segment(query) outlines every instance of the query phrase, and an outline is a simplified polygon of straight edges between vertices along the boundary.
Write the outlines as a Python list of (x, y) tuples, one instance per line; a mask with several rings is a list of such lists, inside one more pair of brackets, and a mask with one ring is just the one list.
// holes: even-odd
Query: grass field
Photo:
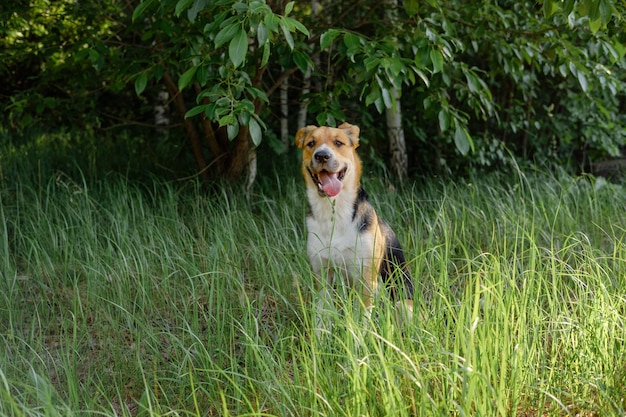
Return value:
[(193, 183), (134, 184), (118, 178), (92, 184), (60, 174), (47, 181), (0, 183), (0, 416), (70, 416), (74, 415), (179, 416), (620, 416), (626, 413), (626, 189), (600, 180), (528, 172), (507, 177), (490, 176), (470, 181), (433, 181), (392, 191), (385, 184), (370, 180), (365, 184), (378, 210), (397, 230), (417, 281), (416, 320), (399, 328), (385, 299), (379, 299), (372, 319), (365, 319), (346, 301), (327, 314), (330, 327), (318, 332), (311, 306), (312, 278), (305, 255), (304, 217), (308, 209), (299, 178), (283, 178), (251, 196), (224, 188), (207, 195)]

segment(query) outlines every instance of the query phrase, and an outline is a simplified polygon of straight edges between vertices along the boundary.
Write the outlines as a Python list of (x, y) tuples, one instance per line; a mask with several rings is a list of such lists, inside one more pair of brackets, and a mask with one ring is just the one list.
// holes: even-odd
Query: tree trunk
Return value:
[[(308, 114), (307, 107), (308, 100), (301, 100), (300, 104), (300, 108), (298, 114), (297, 128), (300, 128), (306, 126), (307, 114)], [(304, 75), (303, 83), (302, 88), (302, 95), (306, 95), (310, 92), (311, 80), (311, 75), (312, 73), (311, 68), (307, 68), (307, 70)]]
[[(408, 158), (406, 148), (405, 136), (402, 124), (402, 113), (400, 100), (401, 92), (398, 88), (392, 87), (390, 92), (394, 106), (386, 109), (387, 135), (391, 157), (391, 170), (401, 180), (406, 179), (408, 174)], [(392, 25), (397, 19), (398, 0), (387, 0), (387, 6), (385, 10), (385, 15)]]
[(160, 140), (167, 141), (169, 134), (170, 119), (169, 98), (170, 97), (166, 88), (164, 86), (158, 93), (154, 106), (154, 119), (158, 137)]
[(203, 155), (198, 133), (193, 124), (191, 119), (186, 119), (184, 116), (187, 111), (182, 94), (173, 79), (169, 71), (165, 71), (163, 78), (169, 94), (173, 99), (175, 107), (182, 119), (184, 128), (191, 145), (193, 153), (197, 163), (200, 177), (206, 183), (208, 183), (209, 179), (206, 162)]
[(257, 158), (256, 147), (251, 147), (249, 151), (248, 160), (248, 174), (246, 186), (246, 194), (249, 198), (252, 188), (255, 182), (257, 174)]
[[(300, 108), (298, 113), (297, 124), (297, 128), (304, 127), (307, 123), (308, 112), (307, 107), (308, 103), (308, 99), (300, 100)], [(311, 85), (312, 69), (308, 67), (303, 77), (301, 97), (302, 96), (309, 94), (311, 90)], [(319, 19), (320, 12), (322, 7), (320, 0), (311, 0), (311, 6), (312, 14), (315, 19)], [(313, 57), (313, 63), (315, 68), (320, 68), (320, 54), (315, 54)], [(317, 87), (317, 91), (321, 91), (321, 86), (318, 79)], [(328, 16), (323, 16), (324, 21), (328, 21)], [(311, 44), (312, 49), (315, 50), (315, 45)]]
[(404, 131), (402, 125), (402, 116), (400, 99), (400, 95), (397, 89), (393, 88), (390, 92), (395, 99), (395, 108), (386, 109), (387, 135), (389, 142), (389, 147), (391, 155), (391, 168), (393, 173), (402, 180), (407, 178), (408, 174), (408, 159)]
[(232, 147), (229, 153), (229, 165), (227, 168), (226, 174), (228, 178), (232, 179), (240, 177), (244, 172), (249, 160), (250, 141), (249, 137), (248, 126), (240, 126), (239, 132), (236, 138), (233, 140)]
[[(224, 141), (219, 139), (211, 121), (203, 114), (201, 117), (201, 125), (204, 136), (213, 157), (211, 165), (215, 164), (215, 171), (221, 174), (225, 171), (226, 161), (226, 152), (227, 147), (223, 145), (223, 141), (228, 145), (228, 140)], [(197, 94), (199, 95), (203, 91), (199, 83), (195, 83), (194, 86)], [(206, 105), (210, 103), (209, 99), (205, 97), (202, 100), (202, 104)]]
[[(248, 126), (240, 126), (238, 134), (231, 148), (229, 156), (229, 166), (226, 175), (231, 179), (239, 178), (244, 172), (247, 167), (248, 171), (248, 177), (246, 187), (248, 194), (256, 178), (257, 172), (256, 148), (252, 146)], [(255, 87), (260, 87), (262, 78), (265, 68), (259, 68), (255, 77), (252, 83)], [(263, 102), (258, 98), (254, 100), (255, 114), (260, 114), (263, 107)]]

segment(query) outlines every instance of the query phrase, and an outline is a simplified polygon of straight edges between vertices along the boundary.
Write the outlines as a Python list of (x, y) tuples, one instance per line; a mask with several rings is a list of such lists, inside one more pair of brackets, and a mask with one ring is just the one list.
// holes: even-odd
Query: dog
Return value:
[(306, 221), (308, 231), (307, 244), (307, 254), (311, 266), (323, 294), (320, 304), (330, 296), (332, 287), (341, 278), (351, 287), (361, 291), (362, 301), (368, 315), (371, 311), (374, 297), (378, 290), (379, 280), (383, 282), (396, 306), (404, 303), (405, 311), (404, 317), (412, 317), (414, 288), (413, 280), (407, 267), (404, 254), (396, 235), (388, 224), (378, 216), (360, 182), (362, 171), (361, 161), (356, 152), (359, 142), (360, 127), (343, 122), (338, 128), (311, 126), (304, 127), (298, 130), (295, 137), (296, 146), (302, 150), (302, 172), (305, 182), (310, 211)]

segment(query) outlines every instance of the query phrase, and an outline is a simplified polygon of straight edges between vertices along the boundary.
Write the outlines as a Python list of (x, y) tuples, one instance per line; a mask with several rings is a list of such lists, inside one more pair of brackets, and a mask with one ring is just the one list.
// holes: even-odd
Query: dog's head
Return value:
[(299, 129), (296, 135), (296, 144), (303, 152), (302, 171), (308, 186), (316, 188), (319, 195), (334, 197), (338, 195), (345, 186), (356, 189), (361, 175), (361, 163), (356, 153), (359, 142), (360, 127), (344, 123), (337, 128), (310, 126)]

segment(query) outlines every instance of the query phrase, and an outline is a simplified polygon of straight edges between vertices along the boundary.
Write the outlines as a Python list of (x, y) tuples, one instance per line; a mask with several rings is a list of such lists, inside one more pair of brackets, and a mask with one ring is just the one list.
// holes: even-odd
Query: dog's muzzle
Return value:
[(347, 167), (346, 167), (336, 172), (331, 172), (325, 169), (315, 173), (309, 167), (308, 171), (313, 181), (317, 185), (318, 194), (323, 197), (327, 196), (332, 197), (338, 195), (341, 191)]
[(333, 197), (337, 195), (341, 192), (343, 184), (342, 182), (348, 166), (341, 168), (332, 151), (325, 146), (316, 150), (312, 156), (311, 164), (308, 168), (309, 173), (313, 181), (317, 185), (318, 194), (322, 197)]

